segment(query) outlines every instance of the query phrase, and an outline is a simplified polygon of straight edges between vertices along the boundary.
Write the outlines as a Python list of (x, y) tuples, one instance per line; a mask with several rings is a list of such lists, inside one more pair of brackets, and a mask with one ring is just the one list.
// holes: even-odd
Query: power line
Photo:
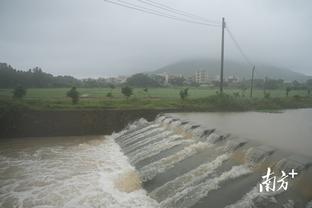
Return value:
[(245, 60), (249, 65), (253, 65), (252, 64), (250, 60), (246, 55), (240, 46), (238, 42), (235, 38), (234, 36), (228, 27), (229, 26), (226, 26), (226, 30), (228, 33), (230, 37), (238, 49), (241, 54)]
[(219, 27), (221, 25), (207, 23), (203, 22), (196, 21), (183, 18), (182, 18), (168, 14), (144, 7), (131, 3), (120, 0), (117, 0), (118, 2), (110, 0), (103, 0), (106, 2), (113, 4), (130, 9), (136, 10), (141, 12), (163, 17), (176, 20), (178, 21), (190, 23), (207, 26)]
[(131, 3), (123, 1), (124, 0), (117, 0), (118, 2), (110, 0), (103, 0), (105, 1), (114, 4), (131, 9), (132, 9), (146, 13), (147, 13), (163, 17), (180, 21), (197, 24), (209, 26), (219, 26), (215, 24), (211, 24), (187, 19), (178, 17), (173, 15), (164, 13), (159, 11), (144, 7)]
[(218, 24), (218, 22), (216, 21), (209, 20), (205, 18), (198, 15), (193, 14), (185, 11), (176, 9), (171, 7), (164, 4), (159, 3), (151, 0), (136, 0), (138, 1), (151, 6), (167, 11), (180, 15), (193, 19), (201, 21), (203, 21), (211, 23)]

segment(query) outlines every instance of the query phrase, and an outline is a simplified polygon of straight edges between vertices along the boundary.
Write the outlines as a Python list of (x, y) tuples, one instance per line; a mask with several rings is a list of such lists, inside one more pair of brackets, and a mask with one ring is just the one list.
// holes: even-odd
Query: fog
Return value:
[[(221, 27), (211, 27), (181, 22), (125, 8), (100, 0), (27, 0), (0, 0), (0, 62), (7, 62), (18, 69), (23, 70), (37, 66), (48, 72), (56, 75), (63, 74), (72, 75), (80, 78), (87, 77), (102, 77), (133, 74), (137, 72), (154, 70), (167, 64), (181, 60), (197, 57), (220, 58)], [(248, 0), (156, 0), (169, 6), (199, 15), (211, 20), (221, 22), (222, 17), (226, 18), (227, 25), (235, 36), (241, 47), (253, 63), (260, 62), (287, 68), (299, 72), (312, 75), (312, 66), (310, 57), (312, 53), (312, 30), (311, 26), (312, 12), (312, 1), (306, 0)], [(227, 34), (225, 34), (225, 60), (245, 61)], [(125, 0), (132, 3), (141, 4), (135, 0)]]

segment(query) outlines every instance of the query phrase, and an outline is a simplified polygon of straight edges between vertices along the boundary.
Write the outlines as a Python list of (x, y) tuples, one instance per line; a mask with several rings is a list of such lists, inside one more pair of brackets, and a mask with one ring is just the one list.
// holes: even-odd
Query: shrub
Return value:
[(72, 104), (77, 104), (79, 100), (79, 93), (76, 88), (77, 87), (73, 87), (67, 92), (67, 96), (71, 98), (72, 100)]
[(106, 97), (112, 98), (113, 97), (112, 92), (108, 92), (106, 95)]
[(188, 88), (187, 88), (180, 90), (179, 94), (181, 99), (183, 100), (187, 98), (188, 94)]
[(269, 92), (265, 92), (264, 94), (264, 98), (268, 99), (268, 98), (272, 97), (271, 96)]
[(124, 96), (126, 96), (127, 100), (128, 100), (131, 95), (133, 95), (133, 91), (131, 87), (127, 86), (124, 87), (123, 88), (122, 86), (121, 91)]
[(25, 96), (27, 91), (26, 90), (24, 87), (20, 86), (16, 87), (13, 91), (13, 98), (21, 99)]

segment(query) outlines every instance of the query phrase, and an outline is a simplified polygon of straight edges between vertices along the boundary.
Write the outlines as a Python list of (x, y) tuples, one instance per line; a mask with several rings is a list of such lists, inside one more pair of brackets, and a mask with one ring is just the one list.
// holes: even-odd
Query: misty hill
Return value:
[[(177, 75), (181, 74), (186, 77), (192, 76), (198, 70), (207, 70), (208, 72), (209, 79), (213, 79), (220, 74), (220, 61), (216, 59), (192, 59), (178, 62), (165, 66), (153, 72), (153, 73), (157, 74), (166, 72), (170, 75)], [(261, 64), (256, 64), (255, 78), (262, 79), (266, 76), (272, 79), (282, 79), (286, 81), (295, 81), (293, 80), (302, 81), (312, 78), (304, 74), (296, 72), (287, 69)], [(251, 67), (245, 64), (233, 61), (225, 61), (224, 72), (225, 78), (231, 75), (235, 75), (242, 79), (250, 79), (251, 75)]]

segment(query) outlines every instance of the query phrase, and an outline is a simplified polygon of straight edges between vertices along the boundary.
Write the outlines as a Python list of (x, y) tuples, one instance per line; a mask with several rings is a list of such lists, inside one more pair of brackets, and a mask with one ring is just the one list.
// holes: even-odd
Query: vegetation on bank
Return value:
[(182, 76), (176, 76), (166, 79), (163, 76), (138, 73), (133, 75), (122, 82), (115, 83), (107, 79), (100, 78), (96, 79), (85, 79), (81, 80), (68, 76), (54, 76), (43, 71), (38, 67), (25, 71), (18, 71), (9, 65), (4, 63), (0, 63), (0, 107), (1, 112), (30, 109), (35, 110), (64, 109), (68, 110), (77, 109), (167, 109), (179, 111), (235, 111), (260, 110), (312, 107), (311, 100), (312, 79), (301, 82), (296, 81), (290, 82), (286, 82), (280, 79), (271, 79), (267, 77), (263, 79), (254, 79), (254, 89), (252, 98), (249, 97), (250, 91), (250, 80), (244, 80), (232, 82), (228, 81), (224, 81), (225, 92), (222, 96), (218, 94), (219, 81), (213, 81), (207, 84), (205, 87), (201, 86), (192, 79), (187, 79)]
[[(120, 88), (113, 89), (109, 88), (101, 89), (75, 89), (80, 96), (79, 100), (73, 105), (73, 98), (66, 96), (69, 89), (61, 88), (63, 89), (28, 89), (26, 96), (22, 99), (14, 99), (12, 96), (12, 90), (0, 90), (0, 105), (1, 113), (11, 111), (36, 110), (68, 110), (91, 109), (158, 109), (180, 111), (238, 111), (261, 110), (274, 110), (296, 108), (312, 108), (312, 96), (309, 96), (306, 91), (290, 91), (287, 98), (285, 90), (271, 91), (264, 92), (260, 90), (255, 90), (253, 99), (246, 94), (245, 95), (236, 89), (226, 89), (225, 94), (221, 95), (216, 93), (217, 89), (213, 89), (207, 88), (203, 89), (199, 88), (192, 88), (188, 89), (186, 95), (183, 89), (177, 88), (154, 88), (132, 89), (131, 95), (127, 94), (123, 94)], [(111, 97), (106, 96), (107, 92), (112, 93)]]

